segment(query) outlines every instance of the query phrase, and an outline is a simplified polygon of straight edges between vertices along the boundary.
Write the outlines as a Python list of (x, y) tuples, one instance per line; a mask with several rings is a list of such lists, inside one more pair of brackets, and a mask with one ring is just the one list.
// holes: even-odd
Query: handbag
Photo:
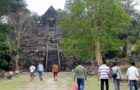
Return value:
[(78, 90), (77, 85), (75, 81), (73, 81), (72, 86), (72, 90)]
[(117, 77), (118, 67), (116, 71), (116, 72), (112, 74), (113, 79), (115, 79)]

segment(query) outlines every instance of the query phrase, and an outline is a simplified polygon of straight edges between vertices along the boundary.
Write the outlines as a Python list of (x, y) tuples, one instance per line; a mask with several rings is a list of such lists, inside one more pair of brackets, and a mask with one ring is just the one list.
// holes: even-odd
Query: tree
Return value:
[(131, 49), (133, 45), (134, 44), (135, 44), (138, 38), (139, 34), (139, 30), (137, 28), (138, 25), (139, 27), (138, 22), (138, 13), (136, 9), (135, 8), (135, 7), (137, 3), (138, 2), (136, 2), (133, 0), (122, 0), (123, 5), (125, 10), (127, 13), (131, 18), (131, 22), (129, 26), (125, 31), (124, 29), (124, 33), (123, 31), (119, 36), (121, 40), (122, 38), (124, 41), (124, 47), (123, 45), (124, 49), (123, 53), (125, 57), (127, 57), (131, 56)]
[[(119, 0), (106, 0), (102, 1), (98, 0), (74, 0), (70, 7), (70, 9), (66, 16), (62, 16), (60, 23), (66, 34), (62, 42), (62, 45), (64, 49), (64, 52), (70, 55), (70, 54), (75, 56), (79, 58), (87, 58), (94, 57), (94, 53), (95, 53), (96, 59), (97, 64), (100, 65), (102, 61), (102, 54), (105, 54), (105, 52), (110, 50), (117, 49), (121, 49), (121, 42), (118, 38), (118, 35), (128, 26), (130, 21), (130, 17), (128, 16), (124, 10), (122, 5)], [(94, 49), (95, 51), (95, 52), (93, 51)]]
[[(9, 52), (8, 52), (10, 48), (11, 48), (11, 52), (13, 52), (14, 49), (16, 49), (13, 44), (15, 43), (12, 44), (12, 46), (13, 47), (12, 49), (8, 44), (8, 42), (13, 42), (11, 41), (7, 40), (7, 37), (11, 29), (8, 23), (6, 22), (5, 24), (5, 22), (7, 18), (6, 16), (8, 15), (11, 9), (11, 5), (13, 4), (15, 0), (1, 0), (0, 3), (0, 68), (7, 70), (11, 69), (9, 67), (11, 58), (9, 56)], [(2, 17), (3, 16), (5, 17)]]
[(10, 7), (14, 0), (0, 0), (0, 17), (4, 15), (8, 14), (9, 10), (10, 12)]
[(9, 25), (2, 23), (0, 23), (0, 68), (7, 70), (9, 70), (9, 66), (8, 68), (9, 64), (10, 61), (8, 57), (8, 52), (7, 52), (9, 48), (6, 42), (7, 34), (9, 33), (10, 29)]
[(16, 47), (18, 51), (17, 51), (18, 53), (17, 54), (15, 60), (16, 66), (16, 70), (20, 69), (19, 68), (18, 63), (19, 65), (19, 57), (20, 59), (19, 54), (18, 50), (19, 51), (21, 48), (21, 43), (26, 34), (26, 31), (30, 29), (28, 28), (32, 28), (32, 24), (33, 20), (29, 12), (26, 8), (26, 5), (24, 1), (22, 0), (14, 0), (17, 1), (13, 3), (11, 7), (11, 11), (12, 10), (8, 16), (8, 21), (12, 29), (10, 33), (10, 39), (11, 37), (14, 41), (15, 39), (16, 45)]

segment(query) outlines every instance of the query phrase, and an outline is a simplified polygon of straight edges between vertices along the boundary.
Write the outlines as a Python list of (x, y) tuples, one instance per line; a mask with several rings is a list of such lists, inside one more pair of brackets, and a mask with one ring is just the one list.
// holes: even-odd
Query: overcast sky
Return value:
[(65, 1), (67, 0), (26, 0), (26, 2), (28, 5), (28, 9), (32, 11), (36, 12), (40, 15), (44, 14), (51, 5), (56, 9), (60, 9), (58, 8), (64, 9)]
[[(28, 5), (28, 9), (32, 11), (36, 12), (40, 15), (44, 14), (51, 5), (56, 9), (60, 8), (63, 9), (64, 9), (65, 1), (67, 0), (24, 0), (26, 1)], [(138, 4), (137, 9), (138, 7), (140, 11), (140, 4), (139, 2), (139, 6)], [(140, 0), (135, 0), (138, 1), (139, 1), (140, 3)]]

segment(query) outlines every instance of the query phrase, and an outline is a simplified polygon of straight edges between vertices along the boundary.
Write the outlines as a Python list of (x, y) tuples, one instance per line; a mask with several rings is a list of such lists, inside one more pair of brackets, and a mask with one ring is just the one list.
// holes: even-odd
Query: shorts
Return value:
[(54, 75), (55, 78), (58, 74), (58, 72), (55, 72), (53, 73)]

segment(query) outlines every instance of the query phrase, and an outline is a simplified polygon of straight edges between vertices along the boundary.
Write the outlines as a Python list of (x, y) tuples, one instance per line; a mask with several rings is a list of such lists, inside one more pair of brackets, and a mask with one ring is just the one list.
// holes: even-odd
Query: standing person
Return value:
[(54, 62), (52, 69), (54, 80), (55, 81), (57, 81), (57, 77), (59, 70), (59, 68), (57, 64), (55, 63)]
[(40, 81), (42, 81), (43, 80), (42, 75), (43, 77), (44, 68), (42, 64), (43, 63), (39, 63), (37, 70), (39, 74)]
[(79, 64), (75, 69), (74, 82), (76, 78), (77, 79), (78, 89), (79, 90), (84, 90), (84, 82), (87, 78), (87, 75), (86, 70), (82, 65), (80, 60), (79, 63)]
[(116, 62), (114, 62), (114, 64), (112, 68), (112, 77), (115, 89), (116, 90), (120, 90), (120, 85), (121, 75), (121, 71), (119, 67), (118, 67)]
[(34, 74), (36, 69), (34, 65), (30, 64), (32, 65), (29, 67), (29, 69), (31, 81), (34, 79)]
[(138, 90), (138, 78), (139, 74), (137, 68), (135, 66), (135, 62), (131, 62), (130, 65), (131, 63), (131, 67), (129, 67), (126, 74), (128, 78), (129, 82), (130, 90), (134, 90), (132, 88), (133, 84), (135, 86), (135, 90)]
[(109, 84), (110, 72), (109, 68), (106, 64), (106, 62), (107, 61), (103, 60), (103, 65), (100, 66), (98, 72), (98, 81), (100, 78), (101, 86), (101, 90), (104, 90), (104, 81), (106, 84), (106, 90), (109, 90)]

